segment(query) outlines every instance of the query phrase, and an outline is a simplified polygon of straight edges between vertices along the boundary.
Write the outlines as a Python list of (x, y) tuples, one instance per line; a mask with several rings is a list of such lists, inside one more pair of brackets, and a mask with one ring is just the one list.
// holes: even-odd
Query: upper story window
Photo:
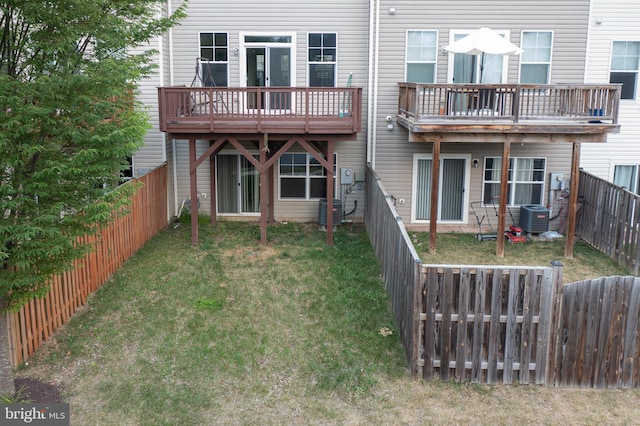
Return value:
[(337, 50), (337, 33), (308, 33), (308, 53), (309, 87), (336, 87)]
[(229, 53), (228, 34), (216, 32), (203, 32), (199, 34), (200, 66), (200, 77), (202, 86), (213, 86), (224, 87), (228, 86), (228, 75)]
[(640, 41), (614, 41), (612, 48), (610, 79), (610, 83), (622, 83), (621, 99), (636, 99), (636, 93), (638, 81), (638, 72), (640, 68)]
[(408, 30), (406, 42), (406, 70), (405, 81), (413, 83), (434, 83), (436, 79), (437, 39), (437, 31), (423, 30)]
[(522, 37), (521, 47), (523, 51), (520, 62), (520, 82), (526, 84), (548, 84), (550, 80), (550, 74), (553, 36), (551, 31), (523, 31)]
[[(512, 157), (509, 160), (507, 204), (512, 206), (516, 205), (537, 204), (543, 204), (543, 195), (546, 160), (545, 158)], [(498, 157), (486, 157), (484, 163), (483, 186), (483, 203), (489, 205), (493, 203), (495, 198), (500, 196), (500, 186), (502, 163), (502, 158)]]

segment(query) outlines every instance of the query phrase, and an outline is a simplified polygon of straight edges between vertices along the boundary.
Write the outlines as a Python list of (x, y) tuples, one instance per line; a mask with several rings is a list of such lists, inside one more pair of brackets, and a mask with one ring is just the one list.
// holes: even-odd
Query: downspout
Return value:
[(380, 0), (371, 0), (370, 5), (370, 36), (369, 41), (370, 45), (369, 68), (368, 101), (368, 139), (369, 147), (367, 160), (375, 170), (376, 152), (377, 124), (377, 99), (379, 52), (379, 28), (380, 6)]
[[(172, 139), (172, 162), (173, 176), (174, 208), (174, 212), (178, 213), (179, 206), (177, 168), (177, 151), (175, 139)], [(174, 59), (173, 36), (173, 28), (170, 28), (168, 33), (169, 55), (169, 85), (174, 87)], [(168, 14), (172, 13), (172, 0), (167, 0)]]
[(583, 82), (586, 83), (589, 81), (589, 74), (590, 68), (588, 64), (590, 64), (590, 50), (591, 46), (593, 25), (592, 26), (593, 18), (593, 2), (589, 2), (589, 7), (588, 19), (587, 28), (587, 35), (586, 50), (584, 68), (585, 72), (583, 78)]
[(374, 28), (374, 10), (375, 0), (369, 0), (369, 20), (368, 61), (367, 96), (367, 139), (366, 162), (371, 164), (373, 146), (372, 141), (372, 113), (371, 115), (372, 108), (373, 74), (373, 70), (374, 52), (373, 48), (374, 34), (373, 32)]
[[(165, 80), (165, 74), (163, 40), (163, 36), (159, 34), (158, 39), (158, 50), (159, 72), (159, 84), (162, 86)], [(161, 132), (162, 152), (162, 163), (165, 164), (167, 163), (167, 136), (165, 132)], [(168, 222), (171, 218), (170, 202), (167, 201), (166, 211), (166, 215)], [(162, 16), (162, 11), (160, 11), (160, 15)]]
[(373, 127), (372, 142), (373, 146), (372, 159), (372, 169), (375, 170), (377, 141), (377, 122), (378, 100), (378, 89), (379, 67), (379, 38), (380, 4), (380, 0), (377, 0), (375, 17), (376, 21), (375, 27), (375, 48), (374, 71), (374, 84), (373, 93), (374, 97), (373, 114)]
[[(158, 37), (158, 58), (160, 66), (159, 67), (159, 80), (161, 86), (164, 82), (165, 74), (164, 59), (163, 38), (160, 34)], [(162, 152), (163, 158), (162, 160), (165, 164), (167, 160), (166, 150), (167, 142), (166, 133), (161, 131), (163, 146)]]

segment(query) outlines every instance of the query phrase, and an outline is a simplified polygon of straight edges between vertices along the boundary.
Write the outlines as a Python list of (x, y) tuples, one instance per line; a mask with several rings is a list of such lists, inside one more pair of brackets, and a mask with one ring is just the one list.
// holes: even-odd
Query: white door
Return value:
[(241, 63), (241, 80), (249, 87), (256, 87), (273, 88), (273, 90), (265, 90), (259, 98), (255, 95), (247, 100), (247, 106), (251, 109), (259, 108), (274, 111), (291, 109), (291, 93), (287, 90), (278, 91), (277, 87), (291, 87), (294, 80), (292, 66), (293, 60), (292, 47), (295, 38), (291, 35), (248, 35), (243, 35), (243, 57)]
[[(454, 83), (469, 84), (467, 83), (488, 84), (499, 84), (504, 83), (507, 70), (507, 58), (501, 55), (485, 54), (481, 55), (459, 54), (450, 53), (449, 59), (450, 67), (450, 81)], [(468, 32), (454, 32), (451, 40), (456, 41), (468, 35)], [(504, 31), (501, 35), (508, 38), (508, 33)]]

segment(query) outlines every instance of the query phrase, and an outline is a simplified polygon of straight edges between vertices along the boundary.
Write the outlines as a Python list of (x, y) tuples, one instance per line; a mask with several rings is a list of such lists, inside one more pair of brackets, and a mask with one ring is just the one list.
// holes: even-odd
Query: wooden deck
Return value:
[[(398, 124), (412, 131), (411, 140), (418, 141), (438, 137), (445, 142), (448, 138), (459, 143), (462, 137), (467, 141), (488, 141), (497, 134), (510, 134), (522, 142), (528, 141), (535, 142), (563, 139), (557, 136), (565, 136), (567, 141), (572, 140), (571, 135), (580, 136), (582, 142), (605, 142), (606, 134), (619, 132), (618, 116), (620, 95), (620, 85), (523, 85), (425, 84), (399, 83)], [(426, 138), (421, 134), (430, 134)]]
[(347, 136), (341, 139), (354, 138), (361, 129), (362, 107), (362, 88), (342, 88), (250, 87), (233, 88), (227, 87), (162, 87), (158, 90), (160, 115), (160, 130), (171, 134), (196, 135), (219, 134), (262, 134), (267, 133)]

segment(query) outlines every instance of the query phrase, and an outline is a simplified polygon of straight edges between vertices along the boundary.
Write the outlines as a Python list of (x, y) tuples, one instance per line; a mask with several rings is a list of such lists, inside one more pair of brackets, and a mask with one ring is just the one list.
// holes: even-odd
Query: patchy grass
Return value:
[[(152, 240), (91, 298), (87, 307), (42, 348), (17, 374), (60, 384), (64, 399), (71, 404), (71, 424), (163, 425), (262, 424), (510, 424), (514, 423), (629, 424), (640, 418), (639, 391), (558, 390), (535, 386), (489, 387), (469, 384), (414, 381), (409, 378), (404, 355), (379, 270), (362, 226), (339, 227), (333, 248), (325, 245), (326, 236), (313, 225), (289, 224), (270, 227), (268, 245), (259, 245), (259, 228), (253, 224), (222, 222), (215, 226), (201, 225), (201, 245), (191, 247), (188, 225), (173, 226)], [(442, 240), (474, 252), (481, 246), (443, 235)], [(412, 235), (419, 246), (423, 243), (423, 235)], [(437, 254), (444, 254), (444, 241)]]
[(629, 271), (598, 251), (582, 241), (577, 241), (574, 247), (574, 254), (573, 259), (564, 259), (565, 240), (561, 239), (553, 241), (530, 241), (526, 243), (505, 244), (505, 254), (503, 258), (496, 257), (496, 241), (488, 240), (480, 242), (472, 234), (452, 233), (438, 234), (436, 241), (436, 253), (429, 253), (429, 234), (420, 232), (409, 232), (410, 236), (415, 247), (424, 263), (438, 263), (473, 265), (516, 265), (549, 266), (552, 260), (558, 260), (564, 265), (563, 272), (563, 282), (568, 283), (601, 276), (618, 275), (630, 275)]

